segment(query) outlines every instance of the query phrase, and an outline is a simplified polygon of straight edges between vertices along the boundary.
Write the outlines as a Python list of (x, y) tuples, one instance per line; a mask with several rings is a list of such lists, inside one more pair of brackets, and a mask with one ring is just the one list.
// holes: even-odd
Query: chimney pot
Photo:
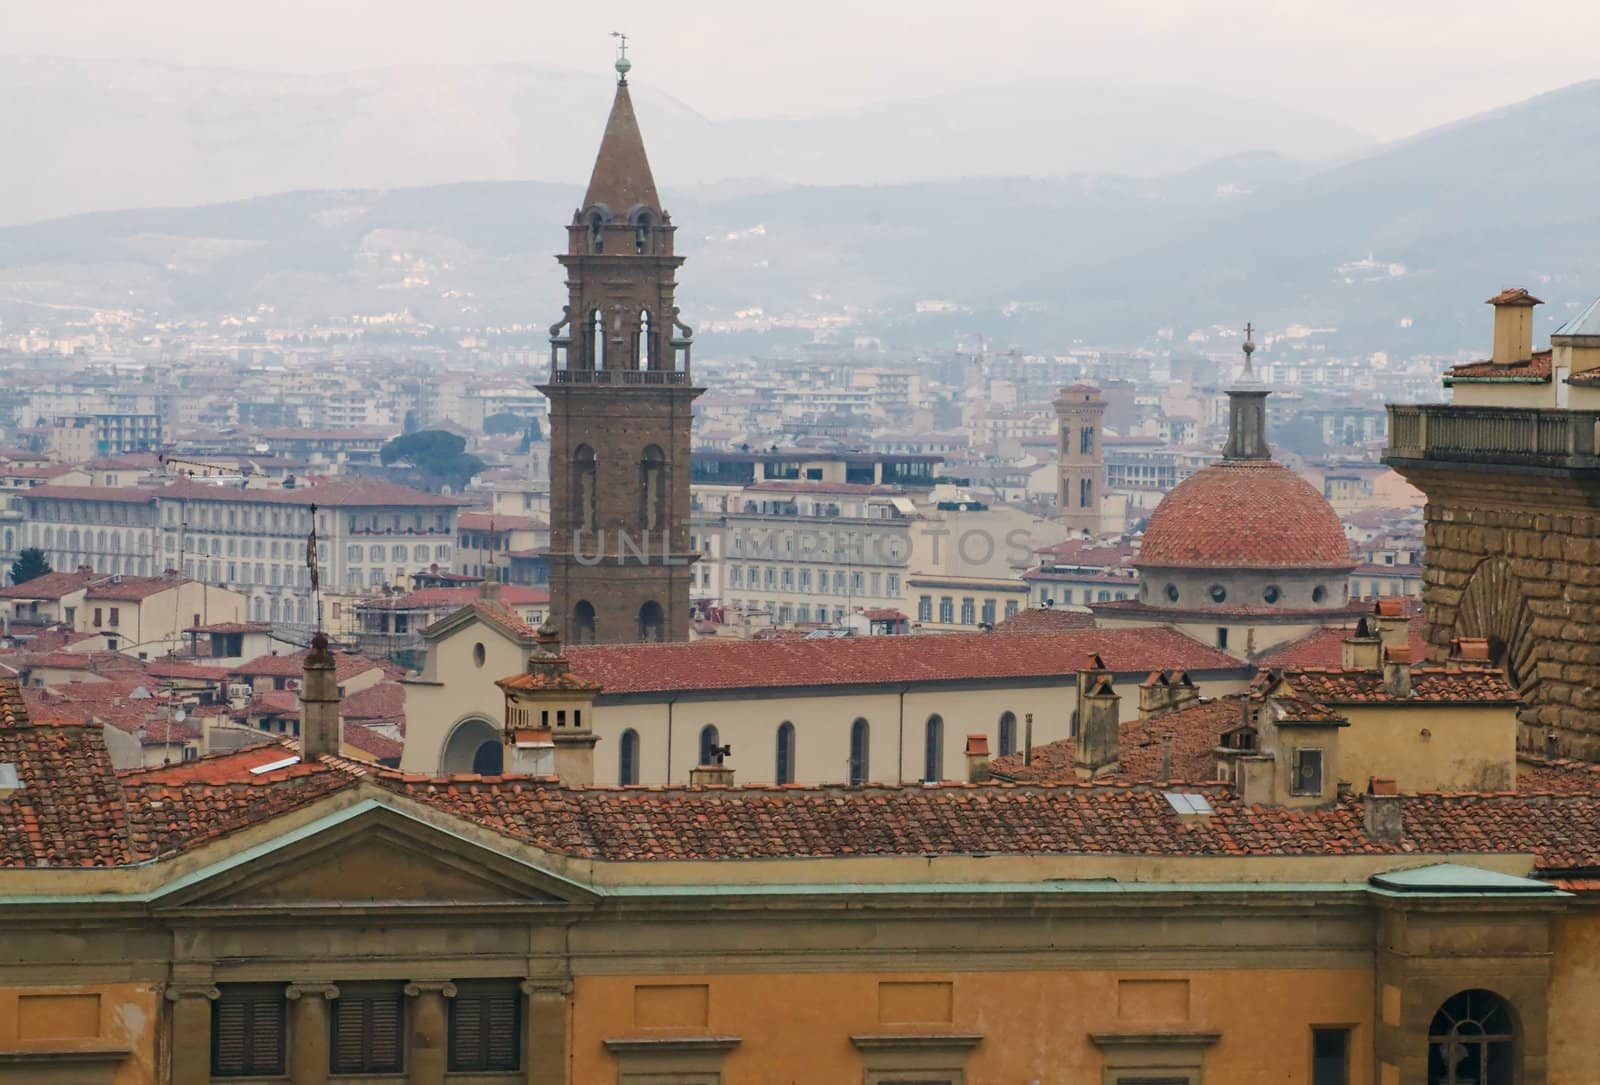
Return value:
[(976, 783), (989, 779), (989, 767), (990, 753), (988, 736), (983, 733), (972, 733), (967, 735), (965, 750), (969, 782)]
[[(1369, 838), (1375, 843), (1398, 844), (1403, 838), (1402, 797), (1393, 791), (1384, 793), (1370, 792), (1363, 797), (1363, 812), (1364, 828)], [(1394, 781), (1384, 781), (1392, 787)]]
[(1385, 689), (1392, 698), (1408, 698), (1412, 695), (1411, 652), (1409, 647), (1390, 647), (1385, 649), (1383, 674)]

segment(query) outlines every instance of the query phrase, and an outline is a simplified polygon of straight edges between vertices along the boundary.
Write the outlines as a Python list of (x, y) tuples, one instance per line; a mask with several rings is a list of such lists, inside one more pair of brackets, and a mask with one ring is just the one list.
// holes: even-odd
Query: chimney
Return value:
[(1509, 288), (1486, 301), (1494, 307), (1494, 336), (1491, 362), (1497, 365), (1509, 365), (1526, 362), (1532, 357), (1533, 331), (1532, 311), (1535, 306), (1542, 304), (1541, 300), (1533, 296), (1524, 288)]
[(690, 786), (716, 786), (731, 787), (734, 783), (734, 771), (732, 767), (725, 764), (725, 759), (731, 755), (731, 744), (712, 747), (710, 751), (712, 760), (693, 769), (690, 775)]
[(1409, 647), (1389, 647), (1385, 649), (1383, 672), (1385, 690), (1392, 698), (1408, 698), (1412, 695), (1411, 651)]
[(989, 760), (990, 756), (988, 736), (982, 733), (967, 734), (965, 752), (968, 782), (979, 783), (989, 779)]
[(1368, 791), (1363, 797), (1364, 828), (1369, 838), (1375, 843), (1398, 844), (1403, 838), (1402, 800), (1394, 780), (1374, 778), (1370, 781)]
[(1375, 628), (1375, 624), (1362, 617), (1352, 635), (1342, 641), (1342, 666), (1346, 669), (1373, 671), (1380, 669), (1382, 654), (1382, 640)]
[(1140, 719), (1144, 720), (1170, 706), (1170, 694), (1171, 690), (1169, 677), (1166, 671), (1152, 671), (1139, 687), (1139, 701), (1138, 710)]
[(1113, 678), (1098, 655), (1090, 657), (1088, 668), (1079, 672), (1077, 703), (1078, 727), (1073, 767), (1080, 778), (1090, 779), (1117, 766), (1120, 714), (1120, 696), (1115, 692)]
[(1451, 639), (1451, 658), (1452, 662), (1480, 664), (1486, 666), (1492, 662), (1488, 638), (1474, 637), (1459, 637)]
[(1401, 598), (1385, 598), (1375, 601), (1374, 610), (1378, 635), (1382, 648), (1407, 647), (1410, 643), (1409, 627), (1410, 621)]
[(1029, 712), (1025, 714), (1024, 751), (1024, 765), (1031, 765), (1033, 761), (1033, 713)]
[(338, 756), (341, 752), (340, 696), (336, 673), (336, 665), (325, 633), (318, 632), (313, 639), (311, 648), (304, 660), (302, 681), (299, 696), (301, 704), (301, 738), (302, 760), (309, 761), (326, 755)]
[(496, 682), (505, 695), (504, 731), (507, 748), (506, 771), (510, 773), (558, 777), (567, 786), (588, 786), (594, 783), (594, 749), (598, 741), (592, 727), (594, 698), (602, 686), (571, 673), (569, 659), (564, 655), (557, 631), (548, 619), (536, 633), (536, 643), (524, 671)]

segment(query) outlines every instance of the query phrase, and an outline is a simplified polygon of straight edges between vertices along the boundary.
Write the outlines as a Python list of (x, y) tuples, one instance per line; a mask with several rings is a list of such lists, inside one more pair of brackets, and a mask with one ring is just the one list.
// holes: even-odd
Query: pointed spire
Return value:
[(659, 211), (660, 204), (626, 79), (620, 78), (614, 100), (584, 201), (585, 209), (602, 203), (618, 218), (640, 205)]

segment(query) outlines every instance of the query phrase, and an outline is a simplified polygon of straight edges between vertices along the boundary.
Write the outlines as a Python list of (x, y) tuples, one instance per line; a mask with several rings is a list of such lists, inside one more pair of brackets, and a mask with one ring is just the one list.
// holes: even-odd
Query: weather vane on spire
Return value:
[(619, 83), (626, 83), (627, 74), (631, 69), (631, 63), (627, 57), (628, 37), (624, 32), (614, 31), (610, 35), (618, 40), (618, 54), (614, 66), (619, 76)]

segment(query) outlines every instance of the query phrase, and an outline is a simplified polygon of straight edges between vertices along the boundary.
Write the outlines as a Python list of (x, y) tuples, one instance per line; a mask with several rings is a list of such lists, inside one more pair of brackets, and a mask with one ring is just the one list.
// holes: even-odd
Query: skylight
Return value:
[(1171, 807), (1180, 815), (1210, 815), (1214, 813), (1214, 808), (1205, 795), (1194, 793), (1170, 792), (1163, 792), (1165, 798)]
[(15, 763), (0, 763), (0, 790), (15, 790), (20, 788), (21, 784)]
[(301, 758), (297, 755), (253, 767), (249, 771), (256, 775), (262, 775), (294, 765), (300, 762)]

